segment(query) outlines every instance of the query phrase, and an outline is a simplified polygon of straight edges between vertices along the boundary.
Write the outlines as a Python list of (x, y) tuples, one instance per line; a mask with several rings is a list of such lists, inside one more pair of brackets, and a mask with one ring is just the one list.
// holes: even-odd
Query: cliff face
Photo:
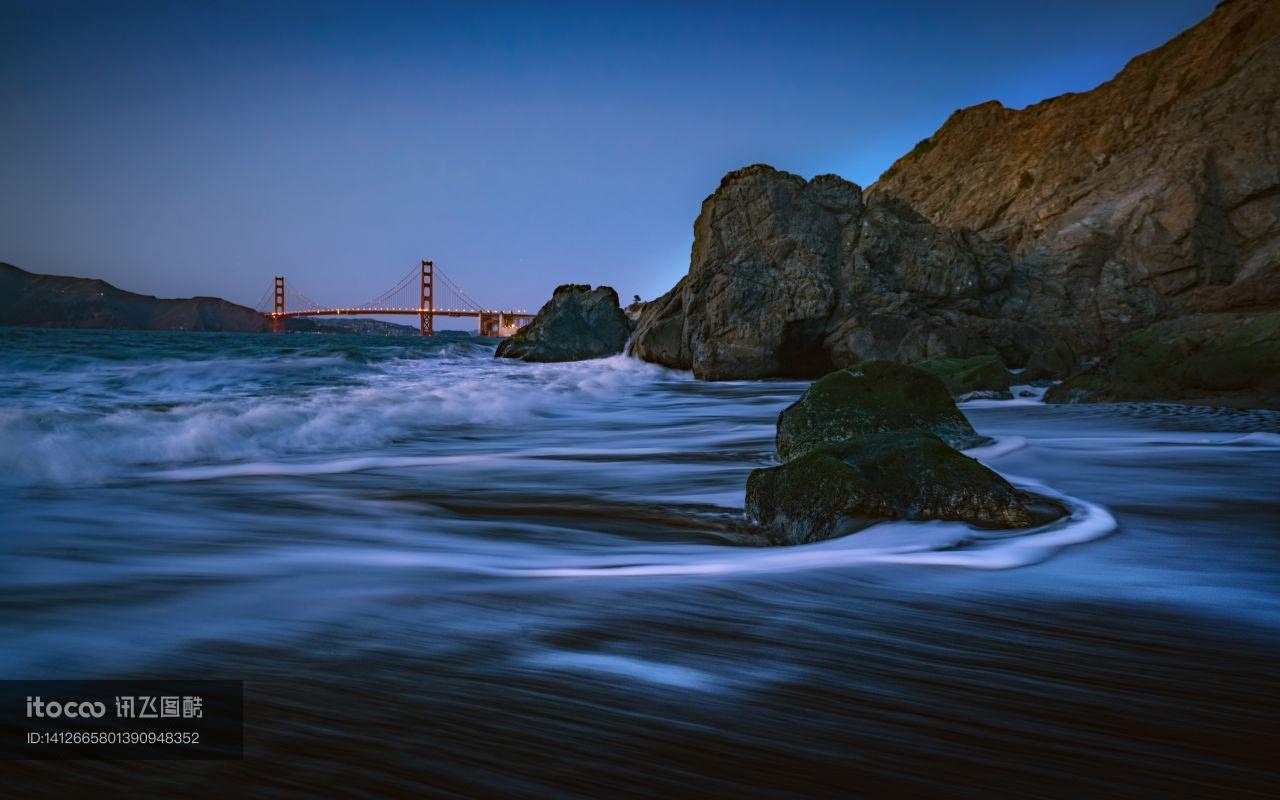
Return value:
[(1032, 264), (1045, 287), (1029, 311), (1042, 320), (1057, 316), (1088, 323), (1101, 335), (1093, 350), (1130, 329), (1183, 312), (1280, 305), (1280, 4), (1270, 0), (1227, 0), (1201, 23), (1159, 48), (1133, 59), (1114, 79), (1090, 91), (1053, 98), (1017, 111), (993, 101), (956, 112), (938, 131), (896, 162), (872, 188), (897, 194), (937, 224), (969, 228)]
[(139, 330), (186, 330), (248, 332), (261, 332), (269, 329), (267, 318), (255, 310), (217, 298), (163, 299), (127, 292), (101, 280), (59, 276), (32, 274), (12, 265), (0, 263), (0, 326), (134, 329)]
[(805, 180), (761, 165), (730, 173), (701, 207), (688, 274), (670, 292), (643, 308), (631, 348), (638, 356), (714, 379), (815, 375), (877, 357), (909, 362), (932, 356), (968, 356), (996, 352), (1009, 366), (1022, 366), (1038, 349), (1087, 356), (1105, 353), (1121, 336), (1157, 321), (1202, 312), (1280, 308), (1280, 4), (1270, 0), (1229, 0), (1198, 25), (1156, 50), (1136, 58), (1113, 80), (1087, 93), (1058, 97), (1017, 112), (992, 102), (957, 112), (939, 131), (893, 165), (867, 193), (832, 175)]

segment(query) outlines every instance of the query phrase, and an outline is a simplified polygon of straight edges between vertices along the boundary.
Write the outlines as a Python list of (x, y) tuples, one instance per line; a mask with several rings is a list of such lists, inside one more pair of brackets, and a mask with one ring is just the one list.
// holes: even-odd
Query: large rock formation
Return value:
[(268, 318), (253, 309), (218, 298), (163, 299), (122, 290), (101, 280), (29, 273), (10, 264), (0, 263), (0, 325), (40, 327), (261, 332), (269, 329)]
[(997, 528), (1027, 527), (1049, 521), (1066, 513), (1061, 504), (1017, 489), (987, 467), (952, 448), (976, 444), (981, 440), (955, 405), (940, 379), (921, 370), (888, 362), (872, 362), (847, 371), (837, 371), (815, 382), (798, 401), (779, 414), (776, 446), (782, 465), (752, 471), (746, 486), (746, 510), (773, 544), (798, 544), (839, 536), (884, 519), (944, 519)]
[(1054, 355), (1038, 372), (1068, 373), (1080, 359), (1101, 355), (1122, 335), (1160, 320), (1192, 313), (1280, 307), (1280, 4), (1263, 0), (1230, 0), (1201, 23), (1164, 46), (1133, 60), (1115, 79), (1087, 93), (1058, 97), (1016, 112), (992, 102), (958, 112), (935, 134), (897, 162), (867, 193), (833, 175), (806, 180), (759, 165), (728, 174), (698, 215), (689, 273), (670, 292), (644, 307), (632, 342), (635, 355), (713, 379), (812, 376), (877, 357), (912, 362), (931, 357), (999, 356), (1006, 366), (1021, 367), (1036, 353)]
[(540, 310), (534, 320), (514, 335), (499, 344), (495, 356), (539, 362), (575, 361), (616, 355), (622, 352), (631, 333), (631, 322), (619, 306), (618, 295), (614, 289), (603, 285), (594, 289), (587, 285), (566, 284), (556, 288), (552, 297)]
[(1161, 322), (1122, 338), (1117, 348), (1102, 363), (1051, 388), (1046, 395), (1047, 402), (1175, 401), (1204, 404), (1280, 408), (1280, 311), (1257, 313), (1228, 312), (1196, 315)]
[(967, 355), (991, 351), (1019, 364), (1042, 337), (1037, 327), (1024, 321), (1017, 309), (1028, 293), (1027, 277), (1003, 251), (968, 231), (939, 228), (892, 196), (871, 191), (865, 200), (859, 187), (834, 175), (819, 176), (810, 181), (760, 164), (727, 174), (716, 192), (705, 201), (697, 221), (689, 274), (668, 293), (645, 306), (633, 338), (632, 352), (647, 360), (693, 371), (700, 379), (722, 379), (817, 375), (878, 357), (911, 362), (930, 356)]
[(1133, 59), (1114, 79), (1090, 91), (1059, 96), (1016, 111), (993, 101), (955, 112), (938, 131), (896, 162), (872, 188), (897, 194), (937, 224), (973, 229), (1032, 265), (1042, 287), (1028, 298), (1025, 313), (1083, 352), (1097, 352), (1127, 331), (1191, 311), (1280, 304), (1280, 4), (1273, 0), (1227, 0), (1205, 20), (1159, 48)]

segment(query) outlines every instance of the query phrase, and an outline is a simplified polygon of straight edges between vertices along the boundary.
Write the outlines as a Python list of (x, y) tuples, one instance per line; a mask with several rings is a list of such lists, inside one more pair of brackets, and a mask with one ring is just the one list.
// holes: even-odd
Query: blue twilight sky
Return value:
[(957, 108), (994, 98), (1015, 107), (1104, 82), (1133, 56), (1162, 43), (1211, 12), (1213, 0), (1075, 0), (935, 2), (562, 2), (558, 3), (86, 2), (0, 0), (0, 258), (33, 271), (103, 277), (127, 289), (166, 296), (213, 294), (254, 306), (277, 272), (317, 300), (349, 303), (375, 296), (426, 256), (488, 306), (536, 308), (562, 281), (609, 283), (624, 297), (659, 295), (685, 273), (698, 205), (728, 170), (759, 161), (808, 176), (833, 171), (865, 186)]

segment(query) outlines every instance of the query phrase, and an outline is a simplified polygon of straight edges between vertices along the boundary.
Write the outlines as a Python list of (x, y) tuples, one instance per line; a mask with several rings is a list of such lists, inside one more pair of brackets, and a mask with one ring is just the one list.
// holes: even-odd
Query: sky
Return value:
[(834, 172), (865, 186), (957, 109), (994, 98), (1013, 108), (1105, 82), (1134, 55), (1157, 46), (1210, 13), (1214, 0), (1113, 0), (821, 2), (370, 2), (85, 2), (0, 0), (0, 259), (34, 272), (101, 277), (125, 289), (163, 296), (213, 295), (255, 306), (277, 273), (316, 301), (347, 305), (373, 298), (427, 257), (479, 302), (492, 307), (536, 309), (560, 282), (609, 284), (626, 300), (663, 294), (687, 271), (695, 215), (724, 172), (760, 161), (807, 177)]

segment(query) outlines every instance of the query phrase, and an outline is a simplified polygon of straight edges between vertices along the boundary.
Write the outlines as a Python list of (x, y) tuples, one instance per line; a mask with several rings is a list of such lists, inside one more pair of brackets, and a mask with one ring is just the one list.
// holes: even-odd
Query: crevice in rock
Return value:
[(794, 320), (784, 325), (783, 340), (778, 350), (779, 377), (798, 378), (814, 378), (827, 374), (836, 368), (829, 352), (824, 345), (825, 320)]

